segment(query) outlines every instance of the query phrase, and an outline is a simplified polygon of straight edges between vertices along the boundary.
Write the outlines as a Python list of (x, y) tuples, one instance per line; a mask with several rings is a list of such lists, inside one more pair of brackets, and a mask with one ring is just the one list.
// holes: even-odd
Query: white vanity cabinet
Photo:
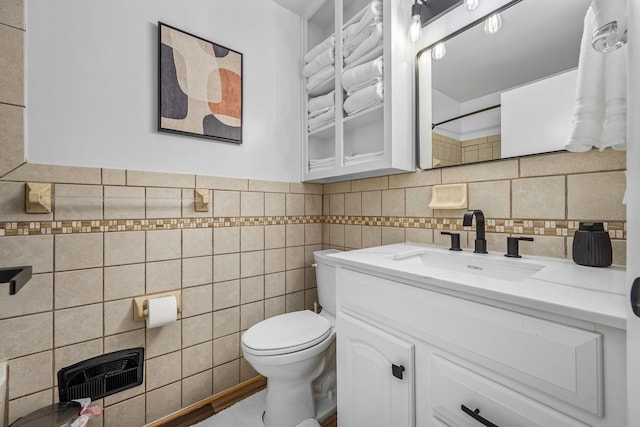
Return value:
[[(424, 286), (375, 273), (355, 270), (342, 266), (337, 269), (338, 419), (341, 427), (372, 426), (465, 427), (486, 426), (513, 427), (613, 427), (626, 425), (625, 374), (625, 335), (623, 330), (565, 316), (540, 312), (530, 308), (484, 299), (478, 302), (437, 286)], [(393, 365), (405, 365), (403, 380), (394, 377)]]
[[(415, 149), (412, 99), (414, 66), (413, 45), (407, 38), (411, 4), (403, 0), (382, 0), (382, 45), (347, 66), (343, 61), (343, 30), (348, 25), (359, 20), (360, 13), (372, 0), (325, 0), (303, 20), (303, 49), (305, 54), (331, 36), (335, 36), (335, 74), (331, 80), (308, 92), (306, 85), (307, 81), (304, 77), (303, 104), (303, 131), (301, 155), (303, 181), (328, 182), (391, 174), (415, 170)], [(342, 76), (345, 70), (374, 59), (381, 55), (383, 59), (383, 102), (347, 116), (343, 109), (346, 94), (342, 86)], [(335, 121), (308, 132), (308, 105), (310, 97), (324, 94), (335, 89)]]

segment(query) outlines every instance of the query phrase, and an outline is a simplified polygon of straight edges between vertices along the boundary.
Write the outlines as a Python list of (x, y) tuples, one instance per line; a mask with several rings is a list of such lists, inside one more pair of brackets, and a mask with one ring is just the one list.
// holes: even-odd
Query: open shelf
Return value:
[(335, 134), (335, 123), (332, 122), (318, 129), (308, 132), (308, 136), (313, 136), (317, 137), (321, 139), (327, 139), (331, 137), (331, 136)]
[(346, 132), (350, 129), (368, 125), (378, 122), (382, 122), (384, 119), (384, 104), (380, 103), (369, 107), (352, 115), (345, 116), (343, 120)]

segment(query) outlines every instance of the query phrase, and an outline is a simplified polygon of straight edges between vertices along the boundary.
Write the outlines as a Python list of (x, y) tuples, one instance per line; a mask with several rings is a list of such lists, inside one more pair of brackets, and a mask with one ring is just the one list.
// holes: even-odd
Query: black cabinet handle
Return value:
[(475, 420), (487, 427), (500, 427), (495, 424), (491, 422), (483, 417), (479, 415), (480, 411), (477, 407), (474, 411), (471, 410), (463, 404), (461, 406), (461, 410), (465, 413), (470, 416)]
[(403, 379), (403, 373), (405, 370), (404, 366), (392, 364), (392, 372), (393, 376), (401, 380)]

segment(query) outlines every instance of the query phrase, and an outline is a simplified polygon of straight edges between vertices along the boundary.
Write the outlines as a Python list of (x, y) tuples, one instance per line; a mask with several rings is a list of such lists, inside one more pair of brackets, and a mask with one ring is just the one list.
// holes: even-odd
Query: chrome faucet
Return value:
[(476, 231), (475, 248), (474, 253), (480, 253), (484, 254), (488, 253), (486, 249), (485, 228), (484, 215), (481, 210), (469, 210), (464, 213), (463, 220), (463, 226), (472, 226), (473, 217), (475, 216), (476, 220)]

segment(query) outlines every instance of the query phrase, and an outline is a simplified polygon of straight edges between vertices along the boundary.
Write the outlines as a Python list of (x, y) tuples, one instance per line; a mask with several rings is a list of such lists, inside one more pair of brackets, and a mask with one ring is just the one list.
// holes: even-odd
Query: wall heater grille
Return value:
[(87, 398), (94, 400), (143, 384), (144, 349), (142, 347), (118, 351), (91, 358), (62, 369), (58, 372), (59, 398), (61, 402), (69, 401), (74, 399)]

